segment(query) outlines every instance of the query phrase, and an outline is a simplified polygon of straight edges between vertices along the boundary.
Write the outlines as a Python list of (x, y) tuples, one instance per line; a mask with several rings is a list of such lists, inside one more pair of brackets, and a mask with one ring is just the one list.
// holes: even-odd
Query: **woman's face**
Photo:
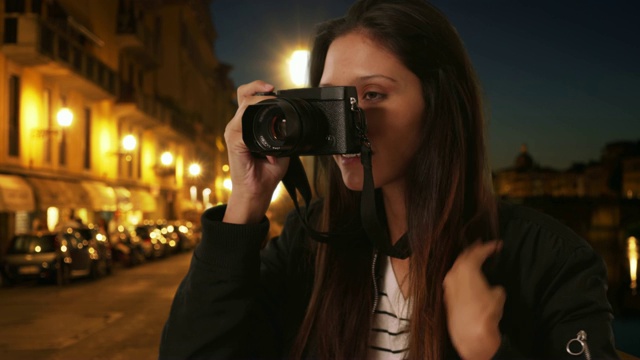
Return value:
[[(390, 52), (361, 32), (352, 32), (340, 37), (333, 41), (328, 50), (320, 86), (356, 86), (359, 98), (359, 106), (364, 109), (368, 125), (368, 137), (371, 143), (373, 154), (373, 173), (375, 186), (390, 189), (404, 190), (404, 178), (408, 164), (419, 144), (424, 106), (420, 79), (408, 69)], [(334, 159), (340, 168), (345, 185), (352, 190), (362, 190), (363, 178), (363, 168), (360, 162), (360, 158), (342, 155), (334, 155)]]

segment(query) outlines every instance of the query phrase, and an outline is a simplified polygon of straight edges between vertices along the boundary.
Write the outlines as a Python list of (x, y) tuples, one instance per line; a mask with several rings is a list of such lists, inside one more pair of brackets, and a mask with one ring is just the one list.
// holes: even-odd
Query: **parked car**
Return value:
[(113, 256), (111, 243), (109, 242), (105, 233), (97, 227), (92, 225), (75, 228), (74, 230), (78, 231), (82, 236), (90, 242), (92, 246), (96, 247), (98, 253), (98, 257), (95, 263), (96, 268), (94, 271), (97, 277), (103, 276), (111, 273), (113, 268)]
[(145, 252), (147, 259), (155, 259), (165, 257), (170, 253), (166, 238), (162, 234), (154, 225), (145, 224), (136, 226), (134, 231), (133, 236), (138, 236), (143, 243), (143, 246), (149, 250)]
[(181, 233), (178, 228), (171, 224), (165, 223), (159, 223), (155, 225), (155, 226), (165, 238), (167, 241), (167, 251), (172, 254), (180, 252), (190, 247), (190, 241), (185, 234)]
[[(109, 237), (112, 247), (112, 251), (114, 260), (119, 262), (127, 267), (135, 266), (144, 262), (146, 258), (145, 249), (143, 246), (142, 242), (138, 236), (132, 236), (131, 232), (127, 230), (124, 226), (119, 226)], [(151, 252), (153, 248), (149, 247), (149, 255)]]
[(0, 265), (5, 284), (11, 284), (28, 279), (49, 280), (61, 285), (67, 284), (73, 278), (91, 276), (96, 276), (98, 253), (98, 248), (71, 227), (60, 231), (52, 232), (37, 232), (15, 235), (10, 241), (7, 252)]
[(179, 222), (174, 222), (174, 223), (167, 225), (167, 231), (176, 235), (180, 240), (178, 247), (178, 251), (185, 251), (192, 250), (197, 245), (197, 241), (193, 232), (188, 226)]

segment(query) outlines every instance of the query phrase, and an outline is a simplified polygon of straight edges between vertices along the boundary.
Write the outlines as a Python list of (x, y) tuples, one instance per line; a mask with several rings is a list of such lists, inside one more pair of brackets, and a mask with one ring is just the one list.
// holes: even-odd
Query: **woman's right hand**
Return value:
[(279, 158), (268, 156), (264, 159), (255, 157), (247, 148), (242, 137), (242, 117), (247, 107), (267, 98), (263, 96), (254, 96), (257, 92), (271, 92), (275, 87), (262, 81), (255, 81), (239, 87), (237, 91), (238, 109), (231, 121), (227, 124), (224, 135), (227, 146), (232, 186), (232, 190), (223, 221), (228, 223), (243, 224), (257, 223), (262, 220), (269, 206), (273, 192), (278, 184), (284, 176), (288, 167), (289, 158)]

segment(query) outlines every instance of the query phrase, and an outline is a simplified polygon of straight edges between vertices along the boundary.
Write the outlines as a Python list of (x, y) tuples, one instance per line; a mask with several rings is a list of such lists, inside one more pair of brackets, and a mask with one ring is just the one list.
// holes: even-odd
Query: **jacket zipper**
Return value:
[(376, 276), (376, 265), (378, 254), (376, 250), (373, 255), (371, 273), (373, 282), (374, 290), (374, 296), (373, 307), (371, 311), (371, 315), (373, 316), (377, 307), (377, 306), (379, 299), (378, 290), (378, 286)]
[[(580, 330), (577, 334), (576, 338), (569, 340), (566, 346), (566, 351), (570, 354), (576, 356), (582, 355), (584, 352), (584, 355), (587, 360), (591, 360), (591, 356), (587, 341), (587, 334), (584, 330)], [(573, 342), (577, 342), (581, 348), (577, 351), (572, 351), (571, 346)]]

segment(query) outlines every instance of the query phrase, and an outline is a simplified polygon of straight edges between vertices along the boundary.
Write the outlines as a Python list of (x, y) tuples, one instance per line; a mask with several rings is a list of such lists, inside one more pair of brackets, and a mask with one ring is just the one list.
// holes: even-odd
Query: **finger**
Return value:
[(273, 156), (266, 156), (267, 161), (271, 164), (274, 165), (276, 164), (278, 158)]
[(269, 92), (274, 90), (274, 86), (261, 80), (257, 80), (250, 83), (242, 85), (238, 88), (237, 93), (238, 101), (241, 102), (247, 98), (254, 96), (257, 92)]
[(271, 91), (275, 88), (272, 85), (260, 80), (256, 80), (256, 81), (239, 86), (237, 91), (237, 95), (239, 106), (233, 118), (229, 122), (227, 126), (227, 130), (238, 132), (240, 132), (242, 128), (241, 123), (242, 116), (247, 107), (260, 101), (265, 99), (267, 97), (261, 96), (253, 96), (258, 92), (264, 92)]
[(492, 294), (494, 298), (498, 303), (499, 307), (501, 308), (503, 307), (506, 300), (506, 292), (503, 286), (493, 286), (491, 290)]
[(502, 240), (492, 240), (484, 243), (477, 241), (470, 246), (466, 251), (466, 255), (470, 261), (479, 266), (480, 266), (485, 262), (488, 257), (500, 251), (502, 247)]

